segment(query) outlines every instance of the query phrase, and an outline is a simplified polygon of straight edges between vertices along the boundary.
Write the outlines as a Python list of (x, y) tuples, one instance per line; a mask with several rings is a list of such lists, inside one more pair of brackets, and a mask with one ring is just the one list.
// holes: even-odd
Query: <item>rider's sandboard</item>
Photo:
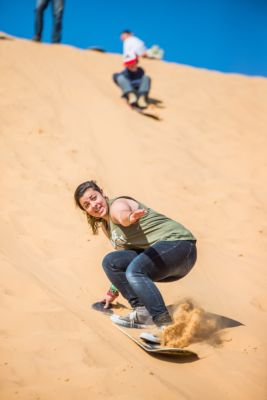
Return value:
[[(198, 357), (196, 353), (188, 349), (181, 348), (177, 348), (162, 346), (159, 344), (152, 343), (144, 341), (140, 338), (139, 339), (140, 330), (140, 329), (125, 328), (114, 324), (121, 332), (127, 336), (139, 346), (144, 350), (149, 353), (161, 355), (165, 355), (175, 357), (187, 357), (189, 356), (194, 357)], [(139, 333), (136, 334), (135, 331), (138, 331)]]

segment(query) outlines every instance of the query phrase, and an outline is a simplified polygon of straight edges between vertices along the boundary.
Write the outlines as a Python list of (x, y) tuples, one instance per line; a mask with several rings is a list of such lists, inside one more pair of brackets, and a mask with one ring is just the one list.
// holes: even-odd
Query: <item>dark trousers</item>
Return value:
[(123, 75), (123, 74), (117, 73), (113, 75), (113, 79), (115, 83), (119, 86), (122, 92), (123, 96), (125, 96), (130, 92), (135, 92), (138, 96), (145, 95), (147, 96), (150, 90), (151, 84), (151, 79), (149, 76), (145, 75), (140, 79), (139, 79), (137, 83), (136, 81), (132, 81)]
[(43, 16), (44, 12), (48, 5), (50, 1), (52, 1), (53, 13), (53, 26), (52, 43), (58, 43), (61, 41), (62, 21), (64, 6), (64, 0), (37, 0), (36, 4), (35, 13), (35, 39), (41, 40), (43, 28)]
[(149, 313), (154, 318), (163, 313), (167, 312), (166, 306), (159, 290), (154, 282), (169, 282), (178, 280), (187, 275), (194, 265), (197, 258), (197, 251), (195, 241), (183, 240), (178, 240), (174, 241), (160, 241), (145, 250), (121, 250), (112, 252), (106, 255), (103, 260), (103, 268), (110, 281), (115, 285), (120, 292), (128, 301), (133, 308), (139, 306), (145, 306)]

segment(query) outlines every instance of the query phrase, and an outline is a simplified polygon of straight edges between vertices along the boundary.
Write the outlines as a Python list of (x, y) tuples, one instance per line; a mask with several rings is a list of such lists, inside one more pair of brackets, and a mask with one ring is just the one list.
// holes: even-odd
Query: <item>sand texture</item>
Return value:
[[(267, 281), (266, 277), (267, 229), (266, 223), (267, 195), (267, 79), (220, 73), (152, 60), (142, 60), (141, 64), (152, 78), (151, 98), (162, 101), (162, 108), (156, 110), (162, 121), (145, 117), (133, 111), (123, 103), (118, 89), (111, 80), (111, 75), (122, 68), (120, 56), (76, 49), (68, 46), (39, 44), (14, 38), (0, 41), (0, 159), (1, 181), (0, 214), (0, 263), (1, 267), (0, 298), (1, 323), (0, 332), (0, 400), (105, 400), (134, 400), (138, 399), (171, 400), (265, 400), (267, 396)], [(184, 304), (193, 304), (198, 311), (193, 317), (189, 316), (193, 348), (199, 353), (199, 360), (176, 361), (158, 359), (146, 353), (115, 328), (108, 318), (90, 308), (90, 304), (102, 298), (109, 285), (101, 266), (102, 257), (113, 248), (102, 235), (92, 237), (83, 214), (74, 206), (73, 193), (77, 185), (88, 179), (95, 179), (109, 196), (128, 195), (185, 224), (198, 238), (198, 262), (187, 277), (178, 282), (159, 284), (167, 304), (183, 306), (183, 312), (192, 312)], [(226, 322), (216, 330), (209, 315)], [(207, 322), (199, 329), (198, 320)], [(120, 296), (119, 303), (127, 304)]]

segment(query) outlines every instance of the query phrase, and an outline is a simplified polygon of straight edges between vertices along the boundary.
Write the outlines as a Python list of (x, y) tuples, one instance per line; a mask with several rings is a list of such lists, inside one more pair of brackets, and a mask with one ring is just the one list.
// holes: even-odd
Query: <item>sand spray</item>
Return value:
[(173, 314), (174, 323), (171, 325), (166, 327), (161, 334), (161, 344), (166, 346), (183, 348), (193, 343), (203, 341), (207, 341), (211, 344), (218, 345), (222, 343), (222, 339), (220, 333), (217, 331), (221, 329), (219, 318), (214, 315), (205, 312), (203, 308), (199, 307), (190, 299), (186, 299), (177, 306)]

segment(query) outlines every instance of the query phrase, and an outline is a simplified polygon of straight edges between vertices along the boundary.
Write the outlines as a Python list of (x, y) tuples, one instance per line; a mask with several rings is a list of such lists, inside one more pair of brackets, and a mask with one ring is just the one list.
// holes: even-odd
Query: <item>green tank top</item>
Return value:
[(110, 207), (114, 201), (119, 198), (127, 198), (136, 201), (138, 204), (138, 209), (144, 209), (148, 212), (136, 223), (125, 227), (119, 224), (115, 224), (110, 218), (108, 228), (109, 238), (114, 248), (118, 250), (123, 249), (145, 249), (159, 241), (190, 240), (196, 240), (192, 233), (181, 224), (161, 214), (132, 198), (127, 196), (121, 196), (108, 201)]

